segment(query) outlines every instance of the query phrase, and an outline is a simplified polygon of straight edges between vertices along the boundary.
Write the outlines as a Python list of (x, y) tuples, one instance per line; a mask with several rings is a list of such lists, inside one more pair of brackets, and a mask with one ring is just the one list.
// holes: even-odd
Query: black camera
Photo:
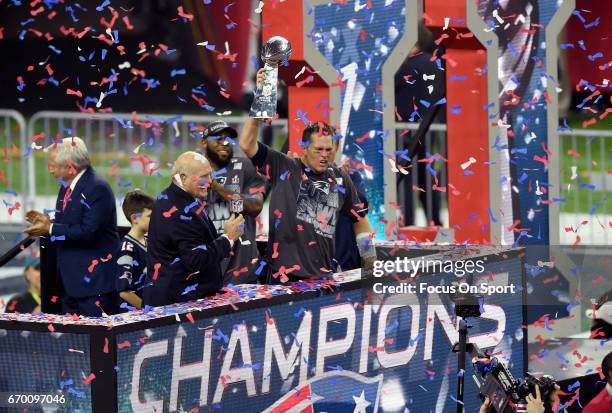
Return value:
[(474, 369), (479, 373), (484, 380), (480, 387), (480, 398), (484, 401), (486, 397), (489, 397), (492, 410), (498, 413), (511, 413), (525, 411), (526, 405), (526, 399), (529, 394), (536, 395), (536, 387), (539, 387), (541, 398), (547, 405), (556, 386), (556, 380), (551, 376), (544, 376), (539, 378), (529, 375), (524, 379), (515, 379), (506, 365), (495, 357), (490, 357), (485, 354), (484, 357), (475, 357), (473, 360)]

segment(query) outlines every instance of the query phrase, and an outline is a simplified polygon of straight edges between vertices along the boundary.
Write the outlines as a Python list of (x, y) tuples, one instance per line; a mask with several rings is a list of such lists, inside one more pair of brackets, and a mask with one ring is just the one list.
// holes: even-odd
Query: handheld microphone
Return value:
[(237, 216), (243, 211), (244, 207), (244, 202), (240, 194), (233, 194), (233, 195), (230, 201), (230, 210)]

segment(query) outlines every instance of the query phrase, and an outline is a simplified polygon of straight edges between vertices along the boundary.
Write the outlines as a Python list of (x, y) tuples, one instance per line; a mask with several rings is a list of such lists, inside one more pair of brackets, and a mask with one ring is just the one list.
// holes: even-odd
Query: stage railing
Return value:
[(612, 157), (612, 130), (597, 130), (560, 128), (559, 132), (561, 141), (560, 145), (561, 167), (560, 194), (562, 201), (560, 210), (561, 214), (560, 227), (562, 244), (573, 244), (576, 240), (576, 234), (565, 230), (570, 227), (579, 230), (581, 244), (600, 245), (607, 245), (611, 239), (609, 230), (605, 230), (607, 224), (612, 218), (612, 204), (606, 201), (612, 194), (612, 176), (609, 171)]
[(0, 145), (3, 149), (1, 155), (3, 164), (0, 170), (0, 185), (6, 188), (3, 195), (6, 208), (0, 208), (0, 222), (4, 221), (11, 215), (24, 217), (24, 210), (22, 206), (28, 203), (27, 182), (23, 173), (26, 169), (26, 157), (27, 153), (26, 132), (26, 121), (22, 114), (14, 110), (0, 109)]

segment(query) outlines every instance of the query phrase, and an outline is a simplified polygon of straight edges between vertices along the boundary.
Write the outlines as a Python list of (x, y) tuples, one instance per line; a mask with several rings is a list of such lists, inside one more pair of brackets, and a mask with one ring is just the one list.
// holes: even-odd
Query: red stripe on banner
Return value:
[[(311, 394), (311, 389), (309, 384), (296, 392), (273, 409), (269, 413), (283, 413), (292, 408), (298, 405), (303, 401), (307, 399)], [(301, 411), (306, 412), (314, 413), (312, 406), (308, 406), (310, 407)]]

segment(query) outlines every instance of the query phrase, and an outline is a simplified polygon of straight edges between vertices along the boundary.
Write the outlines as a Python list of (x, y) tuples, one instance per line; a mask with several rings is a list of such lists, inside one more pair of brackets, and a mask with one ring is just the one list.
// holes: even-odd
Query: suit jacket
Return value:
[(119, 245), (115, 198), (109, 185), (89, 167), (78, 181), (67, 202), (65, 211), (62, 212), (63, 197), (68, 188), (61, 187), (56, 202), (56, 210), (50, 240), (56, 245), (58, 271), (67, 295), (74, 297), (89, 297), (114, 291), (116, 274), (116, 255)]
[(145, 305), (158, 306), (198, 299), (215, 294), (222, 286), (222, 276), (221, 261), (230, 255), (230, 241), (219, 236), (203, 207), (193, 197), (173, 183), (159, 197), (153, 208), (148, 233), (147, 281), (143, 290), (143, 301)]

